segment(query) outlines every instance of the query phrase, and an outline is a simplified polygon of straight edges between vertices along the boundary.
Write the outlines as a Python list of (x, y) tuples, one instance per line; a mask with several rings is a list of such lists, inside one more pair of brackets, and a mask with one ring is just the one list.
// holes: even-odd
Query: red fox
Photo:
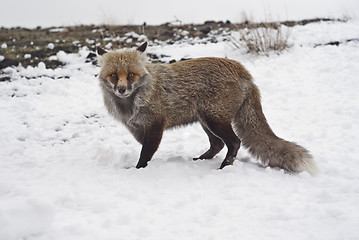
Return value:
[(142, 148), (136, 168), (145, 168), (159, 146), (164, 130), (183, 125), (199, 122), (209, 139), (210, 149), (195, 159), (212, 159), (226, 145), (228, 151), (222, 163), (220, 168), (233, 164), (241, 143), (248, 148), (250, 153), (261, 161), (264, 165), (281, 168), (293, 172), (307, 171), (312, 174), (316, 173), (317, 168), (308, 151), (300, 146), (277, 137), (270, 128), (262, 111), (259, 91), (250, 74), (241, 64), (233, 60), (209, 57), (187, 60), (170, 64), (157, 64), (147, 63), (145, 51), (147, 47), (147, 42), (136, 49), (117, 50), (108, 52), (99, 47), (97, 49), (101, 70), (99, 75), (100, 85), (103, 93), (104, 103), (109, 113), (116, 119), (123, 123), (133, 135), (138, 142), (142, 144)]

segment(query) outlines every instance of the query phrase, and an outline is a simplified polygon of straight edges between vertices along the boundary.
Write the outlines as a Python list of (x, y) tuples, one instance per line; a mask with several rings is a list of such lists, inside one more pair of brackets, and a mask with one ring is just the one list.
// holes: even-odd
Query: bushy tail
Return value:
[(261, 160), (263, 164), (272, 167), (278, 167), (289, 171), (298, 172), (306, 171), (313, 175), (318, 171), (318, 169), (313, 160), (309, 152), (304, 148), (294, 143), (286, 141), (276, 136), (271, 129), (262, 111), (260, 100), (260, 94), (258, 89), (255, 85), (251, 85), (249, 94), (242, 104), (240, 109), (237, 114), (234, 123), (236, 131), (244, 146), (248, 148), (251, 154)]

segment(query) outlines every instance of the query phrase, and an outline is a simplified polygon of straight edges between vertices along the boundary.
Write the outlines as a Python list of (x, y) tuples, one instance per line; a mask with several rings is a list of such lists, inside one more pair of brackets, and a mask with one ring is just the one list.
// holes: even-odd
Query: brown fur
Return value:
[[(100, 81), (105, 104), (110, 114), (123, 123), (143, 146), (137, 168), (145, 167), (159, 146), (164, 130), (170, 128), (195, 122), (199, 122), (208, 136), (210, 143), (210, 149), (196, 159), (211, 159), (226, 145), (228, 149), (227, 154), (220, 168), (233, 163), (241, 143), (248, 148), (251, 153), (267, 165), (297, 172), (306, 171), (314, 174), (316, 167), (307, 150), (295, 144), (278, 138), (270, 128), (262, 111), (259, 91), (247, 70), (239, 63), (232, 60), (217, 58), (202, 58), (189, 60), (171, 64), (154, 64), (146, 63), (144, 52), (146, 48), (145, 44), (135, 50), (128, 50), (112, 51), (108, 53), (103, 50), (98, 50), (101, 68)], [(118, 77), (117, 82), (112, 80), (108, 77), (115, 72)], [(130, 79), (128, 73), (133, 73), (136, 77)], [(125, 87), (121, 92), (119, 86)]]

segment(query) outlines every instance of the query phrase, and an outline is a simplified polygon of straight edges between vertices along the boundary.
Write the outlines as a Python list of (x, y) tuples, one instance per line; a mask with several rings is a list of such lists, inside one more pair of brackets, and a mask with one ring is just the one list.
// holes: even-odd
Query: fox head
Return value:
[(106, 52), (103, 48), (97, 47), (97, 52), (99, 56), (99, 64), (101, 68), (100, 74), (99, 76), (101, 83), (108, 91), (113, 92), (117, 96), (121, 98), (125, 98), (130, 96), (140, 87), (146, 84), (147, 75), (148, 73), (144, 65), (145, 65), (146, 55), (144, 53), (147, 47), (147, 42), (146, 42), (136, 49), (132, 50), (128, 49), (113, 51)]

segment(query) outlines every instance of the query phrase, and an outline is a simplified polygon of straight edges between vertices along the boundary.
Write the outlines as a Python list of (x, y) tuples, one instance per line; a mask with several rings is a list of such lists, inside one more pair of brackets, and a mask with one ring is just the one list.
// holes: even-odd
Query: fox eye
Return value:
[(116, 80), (117, 80), (117, 73), (114, 73), (110, 74), (111, 79)]
[(128, 79), (133, 79), (135, 76), (135, 74), (131, 72), (129, 73), (128, 74)]

